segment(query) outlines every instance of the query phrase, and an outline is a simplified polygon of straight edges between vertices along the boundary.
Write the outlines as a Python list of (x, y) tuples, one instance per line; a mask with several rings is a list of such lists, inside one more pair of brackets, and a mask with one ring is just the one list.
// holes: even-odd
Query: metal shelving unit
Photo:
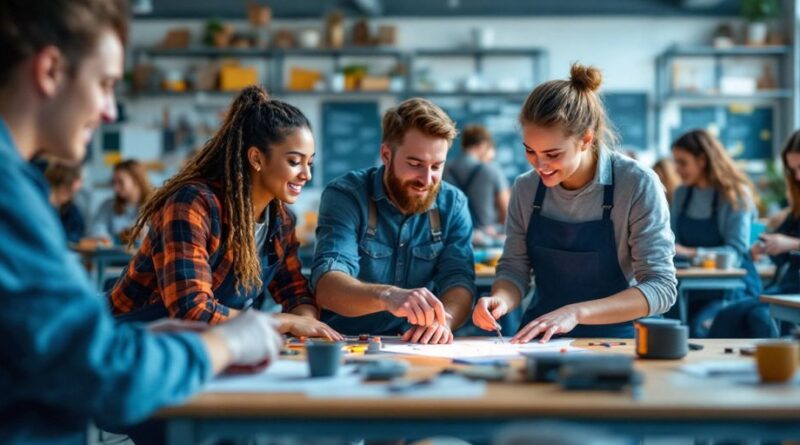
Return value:
[[(420, 90), (414, 88), (415, 82), (413, 67), (414, 61), (420, 58), (469, 58), (473, 60), (475, 73), (482, 74), (485, 59), (493, 57), (521, 57), (530, 59), (533, 83), (538, 84), (548, 77), (548, 59), (546, 50), (538, 48), (430, 49), (411, 51), (402, 51), (394, 48), (352, 47), (337, 49), (226, 49), (207, 48), (167, 49), (139, 47), (134, 49), (134, 60), (138, 63), (143, 61), (164, 58), (186, 59), (191, 58), (219, 59), (224, 58), (248, 58), (265, 59), (269, 61), (266, 86), (277, 96), (328, 96), (362, 98), (388, 95), (399, 97), (423, 96), (428, 97), (524, 97), (530, 91), (480, 90), (473, 91), (461, 90), (448, 91)], [(407, 67), (405, 86), (402, 90), (373, 91), (294, 91), (284, 88), (283, 73), (287, 60), (293, 58), (330, 58), (333, 62), (334, 71), (342, 68), (342, 60), (348, 58), (389, 58)], [(127, 94), (128, 99), (153, 98), (191, 98), (225, 96), (233, 93), (214, 91), (190, 91), (184, 92), (148, 91)]]
[(133, 50), (134, 58), (138, 61), (144, 57), (149, 57), (156, 58), (160, 57), (183, 58), (221, 58), (238, 57), (267, 58), (272, 56), (274, 52), (259, 49), (243, 48), (229, 48), (193, 47), (180, 49), (176, 49), (149, 47), (138, 47)]
[(529, 59), (531, 66), (531, 78), (534, 86), (539, 84), (546, 80), (549, 74), (548, 57), (547, 50), (540, 48), (458, 48), (454, 49), (426, 49), (414, 51), (409, 59), (409, 71), (410, 75), (408, 80), (409, 92), (425, 96), (465, 96), (488, 97), (517, 97), (526, 95), (531, 91), (513, 91), (497, 90), (493, 91), (481, 90), (462, 90), (450, 91), (416, 90), (416, 81), (413, 77), (414, 69), (413, 63), (423, 58), (463, 58), (472, 59), (474, 72), (479, 75), (484, 72), (485, 60), (489, 58), (505, 58), (512, 57)]
[[(728, 48), (717, 48), (705, 46), (672, 46), (656, 58), (656, 93), (655, 104), (657, 152), (664, 155), (661, 138), (663, 115), (666, 107), (672, 103), (700, 103), (712, 105), (726, 105), (734, 103), (773, 103), (780, 112), (776, 119), (776, 129), (775, 141), (783, 141), (787, 135), (788, 119), (791, 114), (791, 105), (794, 94), (789, 79), (788, 73), (792, 47), (787, 45), (777, 46), (751, 47), (739, 46)], [(723, 65), (724, 61), (733, 58), (761, 58), (775, 61), (777, 68), (775, 73), (778, 89), (758, 90), (751, 94), (727, 94), (722, 92)], [(672, 86), (673, 81), (671, 69), (676, 58), (710, 59), (713, 64), (713, 85), (710, 91), (701, 92), (685, 91), (673, 91)]]

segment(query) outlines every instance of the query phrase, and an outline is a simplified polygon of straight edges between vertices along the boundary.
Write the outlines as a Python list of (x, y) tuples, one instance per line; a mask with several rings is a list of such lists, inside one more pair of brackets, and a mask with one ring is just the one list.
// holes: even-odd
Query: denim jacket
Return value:
[(5, 340), (0, 347), (0, 394), (0, 444), (86, 443), (86, 424), (91, 418), (108, 425), (140, 422), (160, 407), (180, 402), (197, 390), (212, 376), (211, 365), (199, 336), (193, 333), (151, 334), (141, 325), (116, 326), (105, 302), (95, 294), (93, 286), (78, 261), (68, 252), (64, 232), (48, 199), (48, 186), (42, 174), (20, 157), (5, 123), (0, 118), (0, 233), (4, 237), (0, 247), (0, 287), (4, 308), (0, 313), (0, 335)]
[[(340, 271), (367, 283), (388, 284), (407, 289), (428, 286), (438, 297), (457, 286), (465, 288), (475, 295), (474, 264), (471, 240), (472, 225), (464, 193), (444, 181), (433, 207), (438, 209), (441, 221), (441, 240), (433, 236), (428, 213), (405, 216), (389, 199), (383, 185), (384, 167), (374, 167), (349, 173), (331, 182), (322, 194), (316, 238), (317, 242), (312, 271), (312, 287), (315, 288), (320, 278), (329, 271)], [(405, 330), (404, 321), (385, 312), (358, 317), (345, 317), (323, 310), (323, 320), (344, 334), (354, 335), (363, 333), (389, 335), (397, 334)], [(375, 201), (378, 217), (376, 234), (368, 234), (368, 200)]]

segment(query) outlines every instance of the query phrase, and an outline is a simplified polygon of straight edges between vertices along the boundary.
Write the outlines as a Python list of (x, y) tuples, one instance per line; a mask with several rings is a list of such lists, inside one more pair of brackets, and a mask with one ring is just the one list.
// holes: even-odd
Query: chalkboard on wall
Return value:
[(322, 183), (326, 184), (336, 178), (352, 170), (374, 166), (379, 162), (379, 151), (381, 140), (381, 128), (379, 110), (377, 102), (371, 101), (358, 102), (342, 101), (328, 101), (322, 103), (322, 162), (317, 164), (322, 166), (321, 179)]
[(605, 92), (602, 97), (607, 111), (609, 121), (618, 134), (620, 141), (619, 147), (626, 150), (636, 150), (641, 151), (646, 150), (648, 145), (648, 123), (647, 93), (623, 93)]
[(671, 129), (670, 133), (672, 142), (688, 131), (696, 129), (710, 129), (717, 130), (719, 139), (733, 158), (747, 160), (767, 159), (772, 158), (773, 142), (774, 111), (772, 106), (750, 106), (733, 105), (729, 106), (685, 106), (680, 109), (680, 125)]
[(446, 98), (434, 100), (455, 122), (459, 131), (459, 135), (454, 142), (448, 157), (456, 157), (461, 151), (461, 133), (466, 125), (480, 124), (485, 126), (491, 133), (495, 142), (497, 151), (495, 161), (511, 182), (520, 174), (530, 170), (530, 165), (525, 157), (520, 128), (518, 122), (518, 116), (524, 97), (518, 100), (494, 98)]

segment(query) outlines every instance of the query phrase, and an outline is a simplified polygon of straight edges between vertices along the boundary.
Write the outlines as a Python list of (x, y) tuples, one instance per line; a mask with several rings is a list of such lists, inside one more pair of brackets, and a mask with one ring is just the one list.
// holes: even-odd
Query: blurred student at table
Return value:
[(135, 222), (141, 208), (151, 195), (153, 188), (149, 180), (145, 166), (136, 160), (125, 160), (116, 164), (113, 170), (112, 183), (115, 195), (102, 203), (94, 217), (89, 232), (89, 236), (97, 240), (109, 241), (114, 244), (127, 244), (129, 233)]
[(446, 163), (443, 179), (459, 188), (467, 195), (469, 209), (473, 224), (473, 242), (477, 245), (490, 245), (502, 243), (503, 238), (502, 234), (507, 212), (510, 190), (508, 181), (503, 173), (493, 161), (496, 151), (495, 144), (489, 131), (481, 125), (469, 125), (464, 128), (462, 136), (462, 151), (460, 155)]
[(765, 289), (765, 293), (773, 294), (800, 293), (800, 131), (796, 131), (787, 141), (782, 152), (784, 175), (789, 203), (789, 207), (785, 213), (785, 217), (774, 232), (762, 234), (759, 239), (751, 248), (751, 254), (755, 260), (766, 253), (777, 267), (773, 282)]
[[(800, 294), (800, 131), (796, 131), (787, 141), (782, 152), (782, 159), (789, 206), (780, 225), (771, 233), (762, 234), (750, 249), (750, 253), (755, 261), (767, 254), (776, 267), (774, 277), (764, 290), (764, 294)], [(776, 337), (781, 333), (779, 328), (783, 328), (783, 334), (788, 334), (789, 324), (777, 325), (770, 315), (768, 305), (754, 298), (734, 303), (721, 310), (711, 327), (709, 336), (717, 338), (761, 338)]]
[(49, 200), (57, 212), (69, 243), (77, 243), (84, 237), (86, 229), (83, 216), (79, 208), (73, 201), (82, 184), (82, 169), (80, 165), (71, 165), (54, 160), (49, 162), (44, 175), (50, 185)]
[[(757, 213), (756, 204), (757, 196), (751, 181), (735, 164), (720, 142), (706, 130), (693, 130), (682, 135), (673, 143), (672, 151), (678, 173), (683, 184), (676, 189), (671, 208), (671, 223), (676, 239), (676, 255), (691, 260), (708, 256), (716, 258), (720, 254), (733, 256), (732, 266), (745, 269), (747, 274), (744, 280), (746, 287), (743, 294), (732, 295), (729, 299), (739, 299), (744, 297), (757, 298), (761, 291), (761, 281), (748, 252), (751, 224)], [(690, 292), (688, 311), (691, 335), (695, 337), (706, 337), (712, 321), (723, 305), (724, 291), (704, 290)]]

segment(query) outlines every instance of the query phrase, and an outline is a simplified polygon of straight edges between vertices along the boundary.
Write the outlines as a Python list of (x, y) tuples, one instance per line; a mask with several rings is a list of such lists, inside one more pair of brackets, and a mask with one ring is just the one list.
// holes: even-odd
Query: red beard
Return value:
[(426, 194), (422, 197), (411, 195), (411, 187), (423, 187), (423, 184), (413, 180), (405, 181), (401, 181), (394, 173), (393, 160), (387, 168), (387, 179), (386, 181), (389, 194), (399, 209), (405, 214), (420, 214), (429, 210), (432, 204), (437, 198), (441, 183), (442, 182), (438, 181), (428, 188)]

